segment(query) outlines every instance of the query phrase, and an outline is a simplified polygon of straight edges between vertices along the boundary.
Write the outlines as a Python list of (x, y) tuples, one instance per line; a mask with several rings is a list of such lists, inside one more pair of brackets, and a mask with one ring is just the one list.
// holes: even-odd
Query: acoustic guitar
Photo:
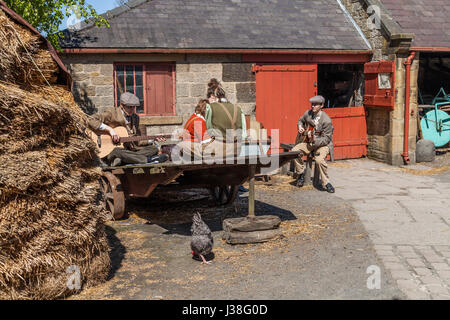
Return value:
[[(300, 134), (300, 132), (298, 132), (296, 140), (296, 144), (303, 143), (313, 143), (314, 141), (314, 137), (316, 133), (315, 127), (312, 125), (308, 123), (308, 124), (303, 133), (304, 134)], [(311, 137), (311, 138), (308, 137), (308, 133), (310, 133)]]
[[(112, 138), (108, 135), (102, 135), (98, 136), (95, 132), (89, 131), (89, 134), (91, 138), (98, 146), (100, 152), (98, 157), (102, 158), (106, 156), (111, 153), (114, 148), (119, 147), (123, 147), (123, 143), (131, 142), (135, 142), (149, 140), (155, 140), (158, 138), (171, 139), (172, 135), (163, 134), (151, 136), (129, 136), (127, 129), (124, 127), (117, 127), (113, 129), (120, 138), (119, 143), (115, 144), (112, 142)], [(182, 140), (168, 140), (170, 141), (158, 142), (159, 145), (174, 145)]]

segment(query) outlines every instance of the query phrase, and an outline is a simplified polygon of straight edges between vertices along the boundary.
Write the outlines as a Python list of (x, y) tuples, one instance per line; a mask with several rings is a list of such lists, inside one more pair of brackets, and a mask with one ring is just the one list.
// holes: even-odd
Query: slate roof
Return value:
[(406, 33), (412, 33), (416, 35), (411, 46), (426, 47), (450, 47), (450, 0), (381, 0), (382, 3), (394, 19)]
[(109, 18), (110, 28), (86, 26), (75, 32), (64, 31), (66, 37), (61, 42), (62, 48), (118, 48), (205, 49), (326, 49), (369, 50), (362, 37), (349, 19), (340, 8), (336, 0), (149, 0), (134, 0), (105, 14)]

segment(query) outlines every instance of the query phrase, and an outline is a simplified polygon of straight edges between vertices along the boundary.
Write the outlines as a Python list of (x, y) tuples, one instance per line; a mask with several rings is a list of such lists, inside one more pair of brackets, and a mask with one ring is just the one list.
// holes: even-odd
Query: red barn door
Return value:
[(309, 99), (317, 94), (317, 65), (313, 64), (306, 64), (302, 65), (259, 65), (254, 67), (253, 70), (256, 74), (256, 117), (257, 121), (261, 122), (268, 131), (268, 135), (274, 136), (270, 129), (279, 129), (279, 141), (278, 145), (272, 145), (271, 152), (276, 153), (280, 151), (279, 143), (295, 143), (297, 132), (297, 122), (300, 117), (310, 106)]
[(357, 107), (333, 108), (322, 109), (331, 117), (334, 129), (333, 139), (334, 151), (334, 160), (357, 158), (367, 155), (367, 147), (368, 143), (365, 110), (363, 106)]

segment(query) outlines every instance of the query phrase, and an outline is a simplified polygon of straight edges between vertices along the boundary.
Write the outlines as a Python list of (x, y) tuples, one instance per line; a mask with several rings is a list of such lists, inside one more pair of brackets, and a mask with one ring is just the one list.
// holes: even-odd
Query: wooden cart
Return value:
[[(226, 205), (232, 203), (236, 198), (239, 186), (253, 178), (255, 174), (260, 173), (262, 168), (269, 168), (273, 162), (279, 167), (299, 156), (299, 152), (288, 152), (272, 155), (239, 157), (226, 159), (222, 164), (195, 163), (191, 164), (177, 164), (170, 162), (159, 164), (148, 164), (117, 167), (108, 167), (103, 169), (102, 182), (107, 208), (115, 219), (124, 217), (127, 198), (147, 198), (159, 186), (164, 186), (164, 188), (177, 189), (205, 188), (210, 190), (212, 196), (218, 205)], [(254, 200), (253, 194), (249, 196)]]

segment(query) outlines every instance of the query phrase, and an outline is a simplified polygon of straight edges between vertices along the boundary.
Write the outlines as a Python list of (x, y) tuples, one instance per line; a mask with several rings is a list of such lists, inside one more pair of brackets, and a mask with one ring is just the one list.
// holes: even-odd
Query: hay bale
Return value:
[[(82, 289), (106, 280), (110, 267), (109, 249), (104, 228), (104, 224), (108, 216), (99, 182), (101, 172), (96, 165), (98, 161), (96, 146), (85, 133), (86, 116), (76, 104), (66, 86), (47, 86), (46, 81), (53, 82), (57, 81), (58, 66), (48, 51), (41, 49), (46, 47), (41, 39), (12, 21), (0, 9), (0, 249), (0, 299), (52, 299), (66, 297), (77, 292), (66, 286), (70, 276), (67, 272), (69, 267), (76, 266), (80, 271)], [(21, 46), (14, 32), (20, 35), (44, 75), (31, 69), (32, 62)]]

